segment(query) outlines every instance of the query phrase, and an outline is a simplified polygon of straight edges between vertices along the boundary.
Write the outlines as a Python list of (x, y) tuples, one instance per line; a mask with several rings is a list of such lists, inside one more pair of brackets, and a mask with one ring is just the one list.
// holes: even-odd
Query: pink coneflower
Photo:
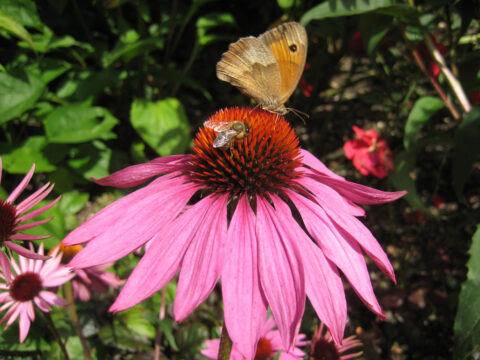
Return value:
[[(278, 360), (291, 360), (302, 359), (305, 354), (299, 347), (302, 347), (308, 345), (310, 341), (305, 341), (305, 334), (299, 334), (295, 340), (295, 344), (291, 349), (289, 353), (283, 351), (281, 337), (279, 331), (275, 328), (276, 326), (273, 318), (269, 317), (264, 324), (260, 332), (260, 338), (257, 345), (255, 355), (251, 360), (265, 360), (272, 359), (280, 350), (282, 352)], [(200, 352), (209, 359), (217, 359), (218, 357), (220, 343), (220, 339), (206, 340), (206, 348)], [(231, 348), (230, 360), (245, 360), (245, 358), (235, 345)]]
[[(29, 213), (26, 213), (30, 210), (47, 196), (53, 188), (53, 184), (48, 183), (46, 184), (17, 205), (13, 204), (28, 184), (33, 175), (35, 166), (33, 164), (30, 170), (6, 200), (0, 199), (0, 245), (5, 246), (11, 250), (25, 257), (37, 259), (44, 258), (10, 240), (35, 240), (47, 238), (50, 236), (40, 236), (23, 234), (19, 232), (46, 223), (52, 218), (26, 223), (25, 222), (48, 210), (59, 201), (60, 197), (46, 205)], [(0, 251), (0, 257), (2, 261), (8, 262), (4, 253)], [(2, 162), (0, 157), (0, 184), (1, 182)]]
[[(125, 282), (115, 274), (106, 270), (112, 264), (105, 264), (83, 269), (73, 269), (75, 276), (70, 283), (72, 283), (73, 297), (82, 301), (90, 301), (93, 292), (100, 294), (106, 293), (110, 287), (117, 289), (121, 285)], [(80, 245), (66, 246), (61, 243), (52, 250), (55, 251), (58, 247), (62, 257), (61, 264), (66, 264), (79, 252), (84, 248)]]
[[(19, 254), (19, 264), (12, 258), (9, 263), (2, 262), (0, 265), (0, 277), (5, 282), (0, 284), (0, 304), (4, 304), (0, 307), (0, 312), (7, 311), (0, 323), (6, 322), (6, 329), (19, 317), (19, 324), (20, 342), (24, 341), (28, 333), (30, 327), (30, 323), (34, 321), (35, 317), (34, 303), (42, 312), (50, 312), (52, 305), (63, 306), (69, 304), (60, 297), (47, 289), (57, 287), (70, 280), (74, 275), (68, 268), (60, 264), (61, 258), (58, 252), (54, 252), (51, 258), (44, 260), (27, 259)], [(38, 254), (43, 257), (43, 243), (39, 248)], [(14, 271), (12, 274), (10, 264)]]
[(382, 313), (373, 290), (363, 253), (367, 253), (386, 275), (395, 281), (393, 269), (385, 253), (369, 230), (356, 217), (365, 215), (364, 210), (353, 203), (376, 204), (392, 201), (402, 196), (405, 192), (388, 193), (350, 182), (332, 172), (309, 152), (300, 148), (295, 133), (283, 117), (262, 110), (247, 108), (231, 108), (219, 111), (208, 120), (215, 121), (245, 121), (251, 128), (247, 136), (224, 148), (215, 148), (211, 145), (218, 134), (208, 128), (201, 128), (194, 142), (193, 155), (178, 155), (155, 159), (145, 164), (128, 167), (98, 181), (99, 184), (126, 187), (136, 186), (155, 176), (160, 176), (144, 188), (137, 190), (108, 206), (67, 236), (64, 242), (68, 245), (89, 242), (83, 251), (75, 256), (69, 265), (82, 268), (115, 261), (150, 241), (147, 249), (110, 310), (119, 311), (129, 308), (149, 297), (167, 284), (180, 271), (174, 310), (175, 319), (181, 321), (206, 299), (221, 277), (223, 295), (225, 324), (233, 343), (246, 358), (253, 358), (269, 306), (272, 312), (286, 350), (293, 346), (304, 310), (306, 294), (320, 318), (330, 330), (335, 341), (340, 342), (343, 336), (347, 309), (342, 280), (336, 267), (342, 271), (366, 306), (381, 317)]
[(348, 352), (352, 349), (362, 346), (362, 343), (354, 335), (343, 339), (342, 344), (340, 345), (335, 343), (329, 331), (325, 329), (322, 323), (318, 328), (317, 326), (312, 337), (309, 360), (345, 360), (357, 358), (364, 352), (360, 351), (354, 353)]
[(362, 175), (367, 175), (371, 174), (379, 178), (384, 178), (390, 174), (394, 168), (393, 155), (386, 141), (378, 135), (375, 129), (365, 130), (353, 125), (353, 129), (356, 134), (357, 138), (346, 142), (343, 147), (345, 155), (347, 158), (352, 160), (355, 167)]

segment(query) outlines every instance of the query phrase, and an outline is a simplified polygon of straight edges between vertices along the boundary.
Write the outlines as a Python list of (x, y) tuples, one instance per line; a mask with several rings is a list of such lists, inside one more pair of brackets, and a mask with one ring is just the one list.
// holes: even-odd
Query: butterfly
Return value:
[(289, 22), (280, 25), (256, 37), (252, 36), (241, 38), (235, 43), (230, 44), (228, 51), (224, 53), (216, 66), (217, 77), (221, 80), (228, 82), (239, 89), (243, 93), (257, 101), (261, 108), (270, 112), (284, 115), (289, 111), (283, 106), (290, 97), (297, 86), (305, 66), (308, 40), (305, 28), (297, 22)]

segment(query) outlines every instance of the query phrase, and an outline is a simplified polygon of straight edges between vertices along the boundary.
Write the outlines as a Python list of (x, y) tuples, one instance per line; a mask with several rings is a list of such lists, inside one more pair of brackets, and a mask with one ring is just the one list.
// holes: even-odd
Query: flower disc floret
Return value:
[(285, 187), (295, 187), (295, 179), (301, 176), (299, 155), (300, 151), (298, 140), (293, 130), (283, 117), (262, 110), (249, 108), (235, 108), (226, 110), (221, 110), (214, 114), (209, 120), (225, 122), (242, 121), (249, 125), (250, 130), (247, 136), (240, 140), (233, 139), (231, 146), (220, 148), (214, 148), (213, 143), (217, 135), (215, 131), (206, 127), (201, 128), (194, 142), (193, 154), (189, 170), (191, 180), (200, 184), (212, 192), (232, 194), (265, 194), (269, 192), (278, 193)]

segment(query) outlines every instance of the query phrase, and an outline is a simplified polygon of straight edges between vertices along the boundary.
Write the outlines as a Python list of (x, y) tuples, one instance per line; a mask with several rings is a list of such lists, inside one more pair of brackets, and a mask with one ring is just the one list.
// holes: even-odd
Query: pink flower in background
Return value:
[(347, 353), (352, 349), (362, 346), (362, 343), (353, 336), (343, 339), (342, 344), (335, 344), (329, 331), (325, 329), (323, 324), (316, 328), (312, 338), (310, 352), (310, 360), (345, 360), (357, 358), (364, 353), (361, 351), (354, 353)]
[[(276, 326), (273, 318), (269, 316), (260, 332), (260, 338), (257, 345), (254, 360), (265, 360), (272, 359), (280, 350), (282, 352), (278, 360), (291, 360), (302, 359), (305, 354), (299, 347), (303, 347), (309, 344), (309, 341), (305, 341), (305, 334), (299, 334), (295, 340), (295, 344), (288, 353), (283, 351), (281, 337), (279, 331), (275, 328)], [(200, 352), (209, 359), (217, 359), (220, 345), (220, 339), (206, 340), (206, 348)], [(230, 360), (245, 360), (245, 358), (234, 344), (231, 351)]]
[[(31, 322), (35, 321), (35, 316), (34, 303), (42, 312), (51, 312), (51, 305), (64, 306), (68, 304), (60, 297), (47, 289), (57, 287), (69, 281), (74, 275), (68, 268), (60, 264), (61, 260), (61, 255), (54, 251), (51, 258), (44, 260), (40, 260), (28, 259), (20, 255), (18, 265), (13, 257), (10, 262), (0, 261), (0, 277), (4, 282), (0, 284), (0, 305), (1, 303), (0, 312), (6, 311), (0, 323), (6, 322), (6, 329), (18, 318), (19, 324), (20, 342), (23, 342), (28, 334)], [(43, 244), (41, 244), (37, 255), (44, 256)], [(10, 266), (14, 269), (12, 274)]]
[[(86, 301), (90, 300), (93, 292), (100, 294), (106, 293), (110, 287), (117, 289), (125, 282), (115, 274), (106, 270), (112, 264), (105, 264), (83, 269), (74, 269), (75, 276), (72, 280), (73, 297), (82, 301)], [(84, 248), (80, 245), (66, 246), (60, 243), (57, 247), (53, 248), (55, 252), (58, 247), (62, 257), (62, 264), (68, 263), (73, 257)]]
[[(385, 253), (375, 238), (357, 217), (365, 215), (365, 211), (355, 204), (379, 204), (396, 200), (407, 192), (385, 192), (350, 182), (332, 172), (308, 151), (300, 149), (295, 133), (284, 118), (262, 110), (247, 108), (232, 108), (219, 111), (211, 117), (210, 121), (229, 122), (241, 119), (249, 125), (250, 132), (240, 140), (232, 138), (231, 146), (213, 148), (213, 142), (219, 134), (207, 127), (200, 129), (194, 142), (193, 155), (177, 155), (155, 159), (145, 164), (130, 166), (96, 182), (100, 184), (125, 188), (136, 186), (154, 177), (152, 182), (109, 205), (68, 235), (63, 242), (67, 245), (89, 243), (68, 263), (75, 268), (87, 268), (117, 260), (149, 242), (144, 254), (110, 310), (121, 311), (136, 305), (161, 289), (179, 272), (178, 287), (173, 310), (176, 321), (182, 321), (207, 298), (221, 277), (225, 324), (232, 341), (243, 356), (249, 359), (254, 357), (257, 343), (261, 336), (268, 308), (272, 311), (282, 342), (282, 348), (289, 351), (295, 343), (307, 296), (319, 317), (328, 328), (337, 344), (341, 342), (347, 316), (347, 308), (340, 269), (360, 298), (370, 310), (383, 317), (382, 312), (374, 293), (364, 257), (364, 251), (388, 277), (395, 281), (394, 271)], [(298, 215), (302, 221), (302, 227), (297, 220)]]
[[(35, 240), (47, 238), (50, 236), (40, 236), (23, 234), (19, 232), (46, 223), (52, 218), (26, 223), (25, 222), (48, 210), (58, 202), (60, 197), (48, 204), (31, 212), (27, 213), (29, 211), (49, 194), (53, 188), (53, 184), (48, 183), (29, 196), (18, 204), (14, 204), (15, 201), (27, 186), (33, 175), (35, 166), (33, 164), (30, 170), (10, 195), (4, 200), (0, 198), (0, 244), (25, 257), (37, 259), (42, 259), (46, 258), (37, 254), (15, 243), (10, 240)], [(4, 263), (8, 261), (4, 253), (0, 251), (0, 260)], [(2, 162), (0, 157), (0, 182), (1, 184)]]
[(393, 157), (392, 153), (385, 140), (380, 137), (376, 130), (372, 129), (366, 131), (354, 125), (353, 129), (356, 134), (357, 138), (346, 142), (343, 147), (345, 155), (348, 159), (352, 160), (355, 167), (362, 175), (367, 175), (371, 174), (379, 178), (384, 178), (390, 174), (394, 169)]

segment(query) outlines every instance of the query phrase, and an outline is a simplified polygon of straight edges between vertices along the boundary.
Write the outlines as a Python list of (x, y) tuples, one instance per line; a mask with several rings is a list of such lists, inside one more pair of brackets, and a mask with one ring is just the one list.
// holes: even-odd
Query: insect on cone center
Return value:
[[(216, 113), (207, 120), (204, 127), (200, 129), (194, 141), (193, 154), (190, 175), (192, 181), (199, 183), (212, 192), (227, 193), (234, 195), (245, 193), (251, 195), (269, 192), (280, 193), (284, 187), (288, 187), (302, 174), (297, 170), (301, 165), (299, 142), (293, 130), (283, 117), (263, 110), (248, 108), (227, 108)], [(228, 136), (229, 141), (224, 141), (225, 131), (231, 131)], [(238, 122), (244, 123), (242, 127)]]

